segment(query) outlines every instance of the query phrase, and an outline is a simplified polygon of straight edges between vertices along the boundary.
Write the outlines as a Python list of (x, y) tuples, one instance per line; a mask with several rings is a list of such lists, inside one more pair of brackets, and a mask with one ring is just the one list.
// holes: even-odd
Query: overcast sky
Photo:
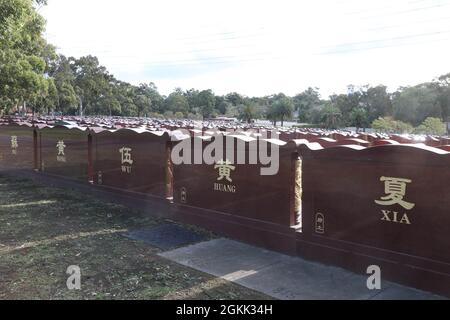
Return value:
[(333, 93), (345, 93), (347, 85), (386, 84), (392, 92), (400, 86), (412, 85), (431, 80), (437, 76), (450, 72), (450, 0), (312, 0), (308, 1), (269, 0), (120, 0), (49, 0), (48, 6), (39, 10), (47, 20), (46, 38), (64, 55), (77, 57), (90, 54), (97, 56), (102, 64), (118, 79), (132, 83), (154, 82), (162, 94), (169, 94), (175, 87), (203, 89), (211, 88), (217, 95), (235, 91), (250, 96), (259, 96), (282, 92), (291, 95), (298, 93), (310, 86), (319, 88), (324, 98)]

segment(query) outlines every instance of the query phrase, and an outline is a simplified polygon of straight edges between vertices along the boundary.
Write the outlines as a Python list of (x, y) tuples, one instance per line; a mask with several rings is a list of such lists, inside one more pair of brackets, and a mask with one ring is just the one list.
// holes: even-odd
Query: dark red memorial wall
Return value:
[(43, 128), (38, 130), (38, 145), (39, 169), (46, 173), (73, 179), (83, 180), (87, 182), (89, 179), (89, 170), (88, 152), (89, 144), (88, 140), (89, 132), (87, 129), (82, 130), (75, 127), (57, 126)]
[(35, 168), (37, 159), (35, 159), (35, 137), (35, 132), (31, 124), (11, 124), (7, 125), (0, 125), (0, 166), (4, 168), (19, 169), (31, 169)]
[[(227, 136), (223, 154), (210, 164), (178, 164), (173, 166), (174, 178), (174, 211), (186, 221), (200, 225), (222, 234), (268, 248), (294, 254), (295, 250), (295, 236), (292, 227), (296, 222), (294, 207), (293, 176), (295, 152), (295, 148), (279, 140), (271, 140), (268, 145), (275, 143), (279, 148), (279, 170), (273, 175), (261, 175), (260, 169), (265, 165), (248, 163), (248, 154), (257, 154), (258, 145), (256, 139), (240, 137)], [(202, 151), (208, 148), (212, 148), (213, 139), (197, 141), (201, 138), (188, 138), (192, 145), (191, 154), (192, 158), (195, 149)], [(237, 158), (245, 156), (246, 164), (237, 164)], [(245, 145), (238, 148), (238, 143)]]
[[(261, 169), (264, 165), (258, 164), (243, 164), (236, 163), (239, 156), (249, 160), (249, 153), (258, 154), (258, 145), (256, 140), (249, 142), (240, 141), (245, 147), (238, 151), (238, 139), (229, 136), (225, 138), (228, 146), (224, 148), (227, 153), (224, 157), (212, 164), (174, 165), (174, 202), (187, 205), (263, 221), (288, 226), (293, 223), (291, 215), (292, 203), (292, 183), (290, 183), (292, 166), (292, 150), (283, 143), (279, 146), (279, 172), (274, 175), (261, 175)], [(199, 146), (203, 150), (212, 142), (204, 141)], [(233, 140), (234, 157), (229, 152), (231, 148), (228, 142)], [(194, 138), (192, 142), (192, 155), (194, 152)], [(220, 175), (222, 169), (226, 172), (225, 176)], [(222, 160), (224, 164), (217, 163)]]
[(345, 146), (312, 151), (304, 146), (299, 147), (303, 160), (303, 233), (298, 237), (297, 251), (299, 255), (344, 266), (362, 273), (369, 264), (379, 264), (388, 277), (418, 287), (450, 295), (450, 186), (448, 182), (450, 178), (450, 153), (426, 146), (385, 145), (366, 149)]
[(105, 130), (97, 133), (93, 133), (92, 143), (93, 153), (94, 183), (100, 185), (121, 189), (131, 192), (162, 197), (166, 197), (167, 159), (167, 146), (169, 139), (168, 133), (158, 132), (141, 132), (137, 130), (127, 129), (123, 129), (113, 132)]

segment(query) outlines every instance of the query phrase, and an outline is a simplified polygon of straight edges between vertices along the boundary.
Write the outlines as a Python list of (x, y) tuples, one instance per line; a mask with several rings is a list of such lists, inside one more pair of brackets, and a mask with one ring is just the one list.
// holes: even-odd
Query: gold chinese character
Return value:
[(11, 147), (13, 150), (18, 148), (18, 145), (17, 136), (11, 136)]
[(375, 200), (375, 203), (382, 205), (388, 205), (399, 204), (404, 208), (408, 210), (412, 209), (415, 205), (414, 203), (410, 203), (402, 199), (406, 194), (406, 184), (413, 181), (409, 179), (390, 177), (386, 177), (382, 176), (379, 180), (385, 183), (385, 190), (386, 196), (382, 197), (381, 196), (381, 200)]
[(214, 167), (214, 169), (219, 169), (219, 176), (217, 180), (223, 180), (224, 178), (230, 182), (232, 182), (232, 180), (230, 177), (231, 171), (236, 169), (235, 168), (235, 167), (231, 165), (231, 163), (228, 159), (225, 161), (221, 160), (217, 162), (217, 163)]
[(132, 149), (131, 148), (123, 147), (118, 151), (121, 153), (121, 164), (123, 164), (127, 163), (131, 165), (133, 164), (133, 160), (131, 158), (131, 153)]
[(56, 146), (58, 150), (58, 156), (62, 156), (66, 155), (64, 154), (64, 150), (66, 146), (67, 145), (65, 145), (63, 140), (59, 140)]

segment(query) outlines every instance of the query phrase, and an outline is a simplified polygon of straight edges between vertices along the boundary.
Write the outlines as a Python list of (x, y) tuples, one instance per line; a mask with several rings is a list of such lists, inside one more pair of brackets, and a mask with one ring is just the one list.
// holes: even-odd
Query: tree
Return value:
[(55, 82), (53, 78), (49, 78), (45, 81), (47, 81), (47, 89), (45, 94), (43, 94), (30, 103), (33, 109), (33, 113), (37, 112), (41, 113), (42, 112), (48, 112), (55, 109), (59, 102), (59, 98), (58, 91), (56, 87)]
[(279, 118), (278, 112), (277, 108), (275, 104), (270, 104), (272, 105), (269, 105), (266, 111), (266, 118), (272, 122), (275, 127)]
[(198, 96), (198, 102), (200, 107), (200, 111), (204, 119), (208, 118), (212, 116), (214, 112), (215, 100), (215, 96), (212, 90), (208, 89), (209, 90), (204, 90), (199, 93)]
[[(450, 73), (438, 77), (438, 79), (434, 81), (434, 84), (438, 93), (438, 102), (441, 112), (441, 117), (447, 124), (450, 120)], [(449, 134), (448, 129), (446, 134)]]
[(292, 99), (288, 97), (283, 94), (277, 94), (279, 95), (275, 96), (275, 100), (273, 103), (275, 109), (274, 110), (276, 118), (280, 120), (281, 122), (281, 126), (283, 126), (285, 120), (290, 119), (292, 118), (294, 105)]
[(391, 117), (379, 117), (379, 118), (373, 121), (371, 127), (378, 132), (391, 133), (399, 133), (401, 134), (408, 133), (412, 132), (413, 129), (411, 125), (407, 123), (397, 120), (395, 120)]
[(229, 102), (234, 106), (236, 106), (244, 104), (244, 97), (241, 95), (235, 92), (231, 93), (230, 93), (225, 96), (226, 100)]
[(138, 117), (140, 117), (143, 115), (147, 115), (151, 112), (152, 108), (152, 92), (150, 88), (147, 84), (140, 84), (139, 87), (134, 88), (135, 93), (133, 99), (134, 105), (135, 105), (137, 109)]
[(438, 118), (429, 117), (424, 120), (422, 124), (416, 128), (415, 132), (418, 133), (433, 135), (443, 135), (446, 131), (445, 124)]
[(47, 71), (49, 76), (51, 76), (54, 80), (58, 95), (58, 101), (54, 109), (50, 108), (49, 112), (55, 110), (64, 114), (75, 114), (77, 111), (77, 107), (79, 103), (79, 98), (75, 92), (75, 90), (73, 86), (74, 84), (75, 77), (68, 59), (63, 55), (58, 55), (57, 57), (51, 60), (47, 66)]
[(189, 111), (189, 103), (186, 97), (183, 93), (181, 89), (178, 88), (168, 96), (165, 101), (165, 111), (170, 111), (173, 113), (177, 112), (181, 112), (186, 115)]
[(257, 111), (256, 106), (255, 104), (251, 102), (247, 102), (247, 103), (238, 107), (238, 117), (239, 119), (248, 122), (246, 123), (251, 123), (251, 121), (257, 117)]
[(334, 129), (338, 128), (342, 120), (342, 114), (340, 110), (332, 104), (328, 102), (322, 109), (320, 115), (321, 119), (321, 123), (325, 128), (330, 129)]
[(174, 113), (172, 111), (168, 110), (169, 111), (164, 112), (164, 116), (166, 119), (170, 119), (174, 118)]
[(196, 110), (200, 110), (199, 93), (199, 91), (194, 89), (190, 89), (185, 92), (184, 95), (188, 101), (189, 109), (190, 112), (195, 112)]
[(378, 132), (385, 133), (390, 133), (394, 131), (395, 124), (393, 123), (395, 122), (392, 118), (384, 117), (379, 117), (372, 122), (371, 127)]
[(393, 103), (393, 114), (395, 119), (410, 123), (415, 126), (420, 124), (428, 117), (441, 117), (441, 112), (438, 100), (438, 92), (435, 86), (429, 83), (425, 83), (417, 86), (404, 88), (394, 94)]
[(74, 76), (74, 87), (84, 110), (88, 113), (93, 114), (101, 114), (102, 110), (110, 109), (109, 107), (105, 108), (101, 102), (102, 101), (106, 104), (105, 97), (110, 96), (111, 85), (116, 80), (107, 72), (106, 68), (100, 65), (97, 57), (89, 55), (78, 59), (73, 58), (69, 58), (69, 62)]
[(232, 107), (232, 104), (225, 99), (225, 97), (221, 96), (220, 96), (216, 96), (215, 99), (215, 108), (220, 114), (224, 115), (228, 112), (226, 111)]
[(386, 86), (378, 85), (380, 86), (372, 87), (366, 86), (363, 91), (361, 99), (362, 105), (367, 112), (367, 119), (369, 123), (378, 118), (384, 116), (392, 116), (392, 106), (391, 97), (387, 90)]
[(353, 110), (363, 106), (362, 100), (363, 96), (362, 88), (357, 88), (353, 85), (349, 85), (347, 94), (334, 95), (330, 96), (330, 100), (334, 107), (335, 108), (339, 109), (340, 117), (340, 123), (346, 126), (351, 124), (351, 120), (350, 115)]
[(308, 89), (297, 95), (293, 97), (294, 110), (298, 112), (298, 116), (300, 121), (307, 122), (311, 122), (311, 111), (316, 107), (321, 105), (321, 101), (319, 91), (318, 93), (317, 88), (313, 88), (309, 87)]
[(177, 112), (174, 114), (174, 118), (177, 119), (182, 119), (184, 118), (184, 114), (181, 112)]
[(45, 66), (45, 61), (43, 58), (46, 43), (42, 36), (42, 32), (44, 31), (45, 21), (36, 11), (31, 0), (0, 0), (0, 99), (2, 111), (8, 111), (12, 108), (27, 101), (32, 102), (47, 94), (48, 84), (44, 76)]
[(164, 108), (164, 98), (160, 94), (156, 86), (153, 82), (149, 82), (151, 83), (146, 83), (140, 84), (136, 92), (139, 95), (145, 96), (145, 100), (144, 100), (142, 105), (138, 106), (139, 110), (142, 114), (146, 113), (150, 113), (152, 111), (157, 111), (161, 112)]
[(358, 132), (360, 127), (361, 128), (365, 128), (368, 124), (368, 113), (364, 108), (360, 107), (353, 109), (350, 114), (350, 120), (352, 125), (356, 127), (356, 132)]

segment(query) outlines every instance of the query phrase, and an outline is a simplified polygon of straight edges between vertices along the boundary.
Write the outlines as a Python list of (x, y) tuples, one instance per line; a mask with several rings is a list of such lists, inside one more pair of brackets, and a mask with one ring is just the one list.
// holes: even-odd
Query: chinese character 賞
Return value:
[(386, 206), (391, 205), (398, 204), (407, 210), (411, 210), (416, 204), (408, 202), (402, 199), (406, 196), (406, 189), (407, 183), (411, 183), (413, 181), (409, 179), (391, 177), (387, 177), (381, 176), (380, 181), (385, 183), (385, 191), (386, 195), (379, 200), (375, 200), (375, 203)]
[(219, 176), (217, 180), (221, 180), (225, 179), (229, 181), (230, 182), (232, 182), (232, 180), (230, 176), (232, 170), (235, 170), (235, 166), (232, 166), (230, 161), (227, 159), (226, 161), (222, 160), (218, 161), (214, 167), (214, 169), (219, 169), (218, 174), (219, 172)]

